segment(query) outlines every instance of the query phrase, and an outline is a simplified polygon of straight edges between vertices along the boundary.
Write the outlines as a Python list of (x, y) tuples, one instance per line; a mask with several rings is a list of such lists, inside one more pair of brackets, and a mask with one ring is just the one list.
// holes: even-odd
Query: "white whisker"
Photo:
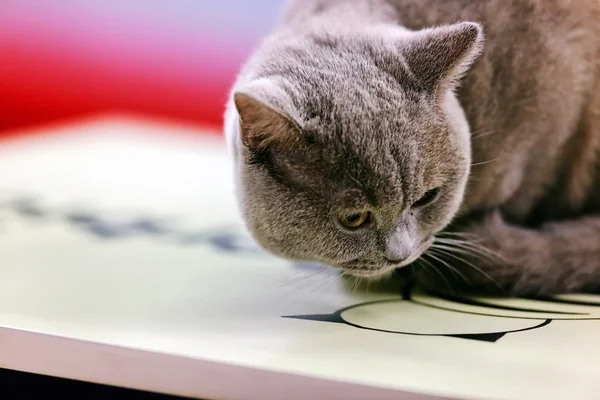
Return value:
[(507, 263), (507, 260), (501, 255), (489, 249), (478, 242), (449, 239), (436, 238), (436, 242), (439, 243), (451, 246), (454, 248), (458, 248), (470, 251), (479, 255), (486, 258), (491, 261), (496, 261), (501, 260)]
[[(480, 268), (468, 261), (461, 257), (460, 257), (453, 253), (448, 251), (444, 251), (437, 246), (438, 251), (442, 252), (447, 255), (452, 257), (458, 261), (463, 263), (468, 266), (469, 266), (484, 276), (497, 286), (498, 288), (502, 290), (502, 288), (500, 284), (488, 274)], [(453, 251), (457, 250), (446, 247), (443, 248)], [(466, 252), (463, 254), (469, 255), (473, 255)], [(432, 250), (435, 249), (432, 245)]]
[(471, 140), (475, 140), (479, 138), (494, 134), (503, 132), (507, 131), (507, 129), (504, 129), (500, 130), (496, 130), (488, 131), (483, 133), (473, 132), (472, 135), (475, 134), (475, 136), (471, 136)]
[(426, 260), (422, 257), (417, 260), (416, 261), (417, 266), (422, 269), (427, 273), (430, 278), (432, 277), (430, 267), (432, 267), (430, 263), (427, 263), (430, 265), (425, 264), (425, 262)]
[(435, 260), (447, 266), (449, 265), (442, 260), (435, 256), (430, 253), (427, 253), (422, 256), (422, 259), (430, 265), (431, 265), (432, 269), (442, 278), (451, 292), (454, 292), (454, 290), (447, 279), (446, 278), (441, 271), (440, 271), (428, 260), (423, 257), (427, 256), (431, 257)]
[(481, 162), (471, 164), (471, 167), (476, 166), (478, 166), (488, 164), (499, 160), (501, 158), (498, 158), (494, 159)]
[[(462, 278), (469, 286), (473, 287), (473, 286), (462, 272), (457, 268), (448, 263), (446, 265), (451, 271), (452, 272)], [(442, 251), (436, 248), (431, 248), (430, 250), (431, 252), (436, 254), (441, 257), (443, 257), (443, 255), (447, 255), (452, 256), (452, 254), (450, 254), (444, 251)]]

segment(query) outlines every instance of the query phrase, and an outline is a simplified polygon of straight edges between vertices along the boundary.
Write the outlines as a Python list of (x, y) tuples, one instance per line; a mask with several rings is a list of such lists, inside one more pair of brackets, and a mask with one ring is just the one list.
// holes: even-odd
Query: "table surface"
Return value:
[(224, 144), (219, 135), (200, 135), (191, 128), (154, 121), (109, 117), (41, 129), (21, 138), (0, 142), (0, 367), (171, 394), (209, 398), (253, 399), (310, 398), (449, 398), (532, 399), (594, 398), (600, 390), (600, 320), (600, 297), (581, 295), (561, 296), (547, 301), (429, 296), (416, 289), (402, 295), (394, 282), (364, 285), (342, 279), (329, 267), (284, 261), (263, 252), (249, 239), (240, 221), (233, 194), (232, 171)]

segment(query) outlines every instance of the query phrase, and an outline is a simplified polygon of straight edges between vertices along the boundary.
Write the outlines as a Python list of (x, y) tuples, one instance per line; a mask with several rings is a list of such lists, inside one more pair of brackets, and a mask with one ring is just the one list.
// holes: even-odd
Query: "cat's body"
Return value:
[[(368, 205), (370, 219), (394, 222), (394, 235), (404, 234), (394, 252), (413, 262), (408, 253), (420, 255), (419, 246), (405, 244), (428, 239), (442, 229), (476, 235), (479, 244), (467, 244), (453, 250), (451, 239), (440, 239), (428, 261), (458, 269), (457, 274), (445, 273), (442, 280), (427, 275), (426, 270), (416, 272), (424, 284), (491, 290), (500, 287), (506, 292), (521, 294), (595, 290), (600, 286), (600, 23), (600, 2), (596, 0), (308, 0), (290, 1), (282, 27), (268, 40), (247, 65), (234, 89), (252, 95), (253, 82), (272, 80), (256, 87), (260, 101), (285, 116), (282, 136), (311, 132), (327, 141), (313, 140), (298, 146), (290, 142), (281, 147), (281, 168), (292, 168), (273, 182), (245, 170), (253, 167), (243, 149), (244, 129), (267, 131), (275, 124), (241, 98), (231, 101), (225, 126), (238, 166), (241, 205), (252, 232), (266, 248), (285, 257), (320, 260), (353, 271), (343, 254), (347, 246), (363, 245), (347, 237), (334, 238), (313, 254), (291, 248), (299, 245), (288, 235), (313, 235), (319, 224), (296, 224), (296, 229), (272, 228), (277, 222), (265, 220), (264, 214), (248, 212), (261, 197), (278, 191), (274, 182), (312, 180), (315, 186), (332, 186), (336, 175), (353, 175), (330, 192), (369, 191), (378, 179), (393, 187), (391, 176), (424, 175), (397, 193), (384, 187), (357, 201)], [(412, 32), (465, 21), (478, 22), (483, 28), (485, 42), (464, 25), (448, 36), (452, 49), (437, 42), (412, 54)], [(455, 186), (427, 211), (412, 211), (405, 201), (394, 204), (392, 197), (404, 198), (414, 191), (417, 199), (443, 179), (455, 181)], [(399, 86), (385, 84), (390, 71), (387, 49), (392, 36), (400, 42), (398, 66), (391, 74)], [(369, 160), (354, 171), (340, 159), (347, 144)], [(239, 115), (269, 123), (239, 128)], [(369, 256), (347, 257), (383, 269), (372, 260), (377, 250), (369, 250)], [(292, 190), (308, 190), (329, 203), (328, 193), (317, 193), (311, 185), (293, 186)], [(382, 145), (391, 148), (388, 160), (376, 159)], [(324, 72), (328, 67), (346, 72), (328, 77)], [(264, 241), (267, 230), (279, 237), (279, 241)], [(429, 159), (431, 166), (422, 166), (410, 157)], [(404, 211), (398, 215), (388, 211), (380, 202)], [(344, 144), (335, 151), (328, 147), (335, 139)], [(316, 165), (332, 153), (332, 164)], [(465, 71), (454, 97), (451, 89)], [(445, 73), (435, 71), (446, 57)], [(372, 145), (366, 146), (360, 132), (371, 138)], [(295, 225), (285, 215), (278, 224)], [(386, 74), (379, 76), (369, 68), (385, 69)], [(376, 41), (387, 38), (372, 48), (363, 44)], [(398, 129), (404, 131), (395, 142), (392, 136)], [(468, 133), (470, 143), (463, 144), (463, 131)], [(362, 61), (362, 53), (377, 62)], [(375, 235), (368, 246), (377, 247)], [(343, 131), (331, 135), (332, 126)], [(278, 201), (295, 201), (283, 195)], [(402, 26), (410, 30), (403, 39)], [(431, 58), (419, 56), (432, 50)], [(345, 56), (328, 59), (330, 53)], [(431, 80), (436, 89), (425, 88)], [(380, 120), (391, 119), (382, 128)], [(313, 146), (321, 146), (318, 157)], [(396, 24), (398, 31), (386, 32)], [(440, 125), (426, 123), (441, 119)], [(306, 209), (302, 218), (311, 218)]]

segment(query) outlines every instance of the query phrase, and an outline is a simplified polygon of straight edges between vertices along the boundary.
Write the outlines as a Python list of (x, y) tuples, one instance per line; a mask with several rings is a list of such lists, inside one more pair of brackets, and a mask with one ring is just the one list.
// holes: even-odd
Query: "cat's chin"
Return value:
[(353, 268), (351, 269), (341, 268), (344, 274), (352, 276), (356, 278), (368, 279), (377, 280), (384, 279), (392, 275), (397, 269), (405, 267), (411, 264), (421, 256), (418, 253), (417, 255), (408, 259), (401, 263), (386, 262), (380, 266), (375, 268), (372, 267), (368, 268)]
[(363, 270), (343, 271), (348, 275), (357, 278), (373, 280), (379, 280), (387, 278), (391, 276), (394, 271), (399, 267), (396, 266), (387, 267), (375, 270)]

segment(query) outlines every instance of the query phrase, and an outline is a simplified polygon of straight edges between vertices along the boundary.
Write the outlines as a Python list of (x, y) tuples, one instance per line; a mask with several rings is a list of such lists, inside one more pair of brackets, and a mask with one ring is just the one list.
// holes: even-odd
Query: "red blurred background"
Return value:
[(118, 112), (170, 119), (220, 129), (225, 100), (230, 86), (240, 65), (257, 44), (261, 37), (271, 29), (281, 7), (282, 0), (147, 0), (1, 0), (0, 5), (0, 136), (6, 137), (15, 129), (96, 114)]

